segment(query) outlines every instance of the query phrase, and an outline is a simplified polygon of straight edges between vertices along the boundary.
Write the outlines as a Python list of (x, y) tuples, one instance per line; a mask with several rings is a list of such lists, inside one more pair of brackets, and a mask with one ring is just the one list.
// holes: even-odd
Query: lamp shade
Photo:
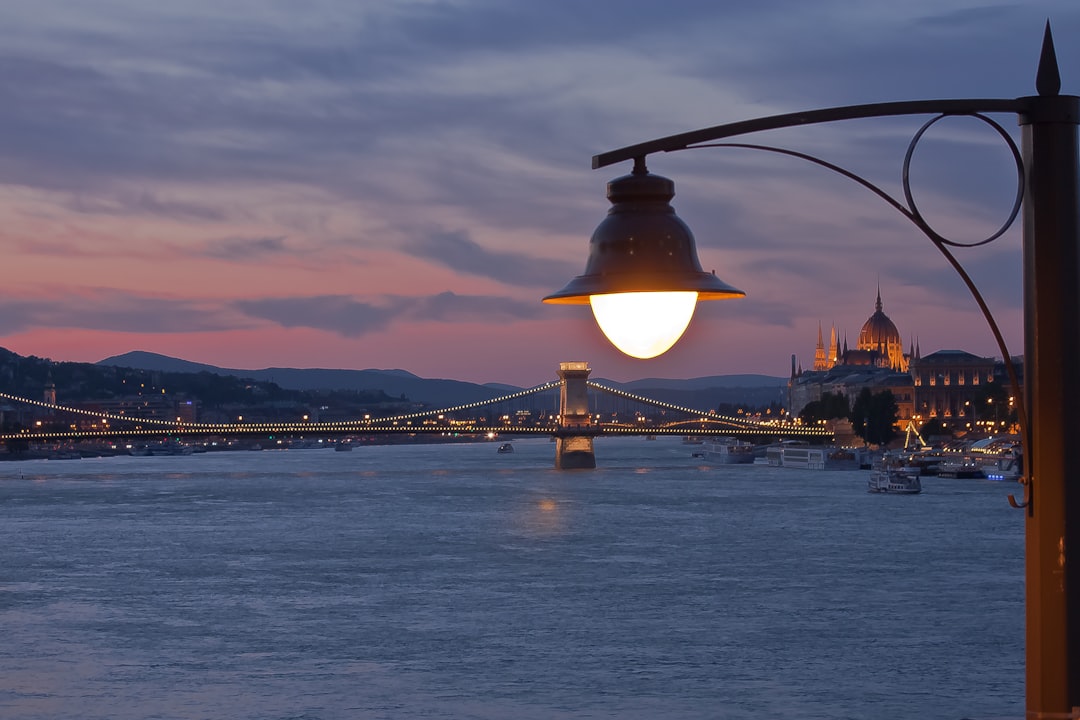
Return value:
[(674, 183), (669, 179), (649, 173), (640, 162), (631, 173), (608, 182), (607, 197), (613, 206), (592, 235), (589, 255), (584, 273), (570, 281), (564, 288), (543, 298), (543, 302), (557, 304), (589, 304), (591, 296), (621, 293), (696, 292), (701, 300), (743, 297), (745, 293), (719, 280), (715, 274), (703, 271), (697, 255), (694, 238), (689, 228), (676, 214), (670, 203), (674, 195)]

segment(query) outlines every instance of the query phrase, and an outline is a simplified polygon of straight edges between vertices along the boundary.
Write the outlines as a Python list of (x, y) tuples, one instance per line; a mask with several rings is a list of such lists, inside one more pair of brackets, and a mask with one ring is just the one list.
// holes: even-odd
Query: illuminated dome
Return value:
[(875, 311), (863, 326), (859, 334), (857, 348), (861, 350), (876, 351), (883, 354), (883, 359), (887, 366), (906, 371), (907, 364), (903, 351), (901, 337), (895, 325), (882, 309), (882, 303), (879, 290), (876, 300)]
[(879, 291), (876, 302), (874, 314), (868, 319), (861, 329), (858, 339), (858, 349), (876, 350), (883, 347), (887, 347), (891, 344), (899, 345), (901, 341), (900, 335), (895, 325), (887, 315), (883, 313), (881, 300)]

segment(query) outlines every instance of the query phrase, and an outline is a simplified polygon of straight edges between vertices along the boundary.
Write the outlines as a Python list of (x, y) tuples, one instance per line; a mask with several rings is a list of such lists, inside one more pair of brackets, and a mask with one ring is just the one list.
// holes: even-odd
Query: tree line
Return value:
[(893, 394), (889, 389), (874, 394), (869, 388), (863, 388), (857, 396), (854, 403), (850, 407), (847, 398), (843, 393), (824, 392), (819, 400), (808, 403), (798, 415), (804, 423), (813, 424), (823, 420), (850, 419), (854, 433), (869, 445), (886, 445), (898, 436), (895, 422), (900, 411)]

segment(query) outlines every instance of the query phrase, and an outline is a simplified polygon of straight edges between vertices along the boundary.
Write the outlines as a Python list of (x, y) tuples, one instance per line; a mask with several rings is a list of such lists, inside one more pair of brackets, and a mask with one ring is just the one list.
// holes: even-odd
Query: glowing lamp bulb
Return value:
[(590, 296), (590, 304), (597, 323), (610, 342), (622, 352), (632, 357), (646, 359), (658, 356), (672, 347), (684, 333), (692, 318), (696, 305), (698, 292), (640, 292), (620, 293)]

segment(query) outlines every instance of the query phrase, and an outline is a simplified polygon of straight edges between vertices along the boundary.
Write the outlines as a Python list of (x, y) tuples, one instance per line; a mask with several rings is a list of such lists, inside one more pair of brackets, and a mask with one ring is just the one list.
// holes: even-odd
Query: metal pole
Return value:
[(1023, 156), (1027, 175), (1024, 203), (1024, 248), (1025, 392), (1030, 423), (1030, 457), (1023, 459), (1030, 484), (1025, 533), (1026, 563), (1026, 718), (1078, 718), (1080, 710), (1080, 563), (1069, 563), (1069, 551), (1080, 551), (1080, 485), (1076, 482), (1075, 451), (1080, 439), (1080, 197), (1077, 141), (1078, 97), (1060, 95), (1057, 65), (1048, 29), (1036, 84), (1039, 96), (1025, 99), (1028, 107), (1021, 115)]

